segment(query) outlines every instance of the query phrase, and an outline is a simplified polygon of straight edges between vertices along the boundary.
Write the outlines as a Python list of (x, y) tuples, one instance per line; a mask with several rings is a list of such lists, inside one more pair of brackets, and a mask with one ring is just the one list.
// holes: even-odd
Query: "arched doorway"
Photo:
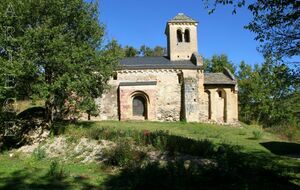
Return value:
[(133, 116), (135, 117), (139, 117), (143, 119), (147, 119), (147, 101), (145, 97), (143, 95), (139, 94), (134, 96), (133, 95), (132, 106)]

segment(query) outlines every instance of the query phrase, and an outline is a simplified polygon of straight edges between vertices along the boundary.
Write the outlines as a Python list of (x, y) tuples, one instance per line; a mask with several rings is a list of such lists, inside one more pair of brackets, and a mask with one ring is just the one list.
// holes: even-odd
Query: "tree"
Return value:
[[(300, 13), (300, 2), (293, 0), (259, 0), (255, 1), (237, 0), (215, 0), (210, 13), (214, 12), (218, 4), (233, 5), (233, 13), (235, 14), (238, 7), (247, 6), (248, 10), (252, 12), (253, 18), (245, 28), (257, 34), (256, 35), (255, 39), (263, 43), (260, 47), (261, 52), (266, 56), (272, 55), (274, 58), (279, 59), (286, 57), (300, 56), (300, 19), (299, 21)], [(207, 6), (205, 7), (211, 7), (208, 0), (204, 0)]]
[(140, 55), (145, 56), (163, 56), (164, 54), (165, 49), (163, 47), (157, 46), (153, 49), (144, 45), (142, 45), (140, 49)]
[(222, 55), (213, 55), (211, 59), (205, 59), (204, 62), (204, 68), (205, 72), (223, 72), (224, 68), (225, 67), (231, 71), (234, 75), (236, 69), (232, 62), (228, 60), (228, 56), (224, 54), (220, 54)]
[[(74, 94), (79, 97), (78, 108), (84, 107), (85, 102), (91, 110), (91, 106), (95, 106), (92, 99), (99, 96), (103, 91), (110, 76), (119, 58), (115, 40), (107, 46), (102, 45), (104, 31), (104, 27), (98, 22), (98, 8), (96, 3), (88, 3), (82, 0), (70, 0), (36, 1), (26, 0), (22, 1), (12, 0), (5, 0), (1, 3), (0, 12), (2, 14), (0, 18), (0, 25), (14, 28), (10, 32), (0, 33), (0, 43), (4, 49), (0, 57), (1, 78), (0, 97), (2, 100), (13, 94), (17, 97), (36, 97), (45, 100), (45, 104), (47, 112), (47, 120), (51, 123), (54, 118), (54, 114), (62, 113), (66, 102)], [(17, 82), (15, 88), (11, 89), (4, 88), (4, 76), (12, 74)]]
[(143, 44), (140, 48), (139, 54), (143, 56), (153, 56), (154, 53), (152, 49), (151, 48), (144, 45)]
[(292, 75), (292, 70), (283, 64), (275, 63), (271, 59), (267, 59), (261, 66), (255, 65), (254, 69), (242, 61), (240, 65), (238, 75), (239, 92), (240, 112), (240, 119), (248, 123), (254, 122), (268, 126), (278, 124), (287, 123), (294, 118), (295, 107), (299, 107), (299, 88), (294, 80), (295, 79)]
[(124, 49), (125, 57), (136, 57), (138, 54), (138, 49), (137, 51), (134, 47), (130, 46), (125, 46)]
[(156, 46), (153, 50), (153, 56), (164, 56), (165, 48), (158, 46)]

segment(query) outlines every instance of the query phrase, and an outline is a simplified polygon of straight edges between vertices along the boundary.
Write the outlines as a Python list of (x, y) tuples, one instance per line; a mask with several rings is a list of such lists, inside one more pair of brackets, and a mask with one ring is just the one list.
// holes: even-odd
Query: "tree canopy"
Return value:
[(153, 48), (153, 49), (147, 46), (143, 45), (140, 47), (140, 51), (139, 52), (141, 56), (164, 56), (165, 49), (163, 47), (157, 46)]
[(300, 2), (293, 0), (258, 0), (254, 1), (238, 0), (215, 0), (213, 4), (211, 5), (208, 0), (203, 0), (205, 3), (207, 8), (211, 8), (209, 13), (213, 13), (216, 9), (217, 5), (221, 4), (226, 5), (233, 5), (233, 14), (237, 13), (237, 9), (244, 6), (247, 6), (247, 9), (252, 12), (253, 17), (251, 21), (244, 27), (256, 34), (255, 39), (261, 42), (260, 51), (266, 56), (272, 55), (274, 58), (279, 59), (287, 57), (299, 56), (300, 54)]
[(229, 60), (227, 55), (223, 54), (219, 55), (213, 55), (211, 59), (204, 59), (204, 68), (205, 72), (223, 72), (224, 68), (224, 67), (228, 69), (234, 74), (236, 69), (233, 63)]
[[(100, 95), (105, 88), (106, 81), (108, 80), (120, 56), (116, 43), (114, 41), (105, 46), (103, 44), (104, 26), (98, 21), (98, 8), (96, 3), (88, 3), (83, 0), (70, 0), (36, 1), (26, 0), (22, 1), (14, 0), (3, 0), (0, 6), (0, 25), (7, 31), (0, 34), (0, 43), (2, 48), (0, 58), (0, 98), (2, 103), (9, 97), (13, 96), (19, 98), (35, 98), (44, 99), (46, 103), (47, 113), (48, 120), (52, 120), (54, 114), (63, 113), (63, 110), (67, 110), (66, 103), (74, 101), (69, 99), (76, 95), (78, 98), (74, 106), (78, 109), (82, 108), (87, 109), (95, 109), (92, 99)], [(7, 76), (13, 76), (15, 83), (14, 88), (6, 88)]]
[(138, 51), (138, 50), (131, 46), (126, 46), (122, 49), (124, 49), (125, 57), (133, 57), (137, 56), (139, 52)]
[(300, 107), (300, 97), (299, 84), (296, 80), (291, 69), (285, 65), (280, 63), (274, 63), (272, 59), (268, 59), (260, 66), (256, 64), (253, 68), (244, 62), (240, 63), (238, 75), (240, 110), (240, 119), (245, 122), (249, 123), (254, 122), (267, 126), (283, 124), (291, 122), (295, 119), (295, 113)]

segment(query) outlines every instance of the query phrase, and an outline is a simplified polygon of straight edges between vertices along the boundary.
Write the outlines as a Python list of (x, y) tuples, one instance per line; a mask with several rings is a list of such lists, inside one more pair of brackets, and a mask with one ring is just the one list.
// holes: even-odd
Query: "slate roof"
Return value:
[[(202, 66), (198, 66), (193, 63), (189, 60), (171, 61), (166, 57), (128, 57), (126, 58), (125, 58), (120, 61), (119, 70), (125, 69), (128, 70), (151, 69), (202, 69)], [(230, 74), (226, 75), (225, 73), (204, 73), (204, 84), (207, 85), (213, 85), (211, 84), (220, 85), (220, 84), (227, 85), (234, 85), (236, 84), (236, 80), (230, 76)]]
[(126, 69), (130, 70), (141, 69), (201, 69), (202, 67), (196, 65), (189, 60), (171, 61), (166, 57), (127, 57), (129, 58), (125, 58), (120, 61), (119, 69)]
[(185, 22), (192, 23), (196, 23), (198, 22), (193, 19), (189, 17), (182, 13), (178, 13), (174, 18), (168, 21), (168, 23), (180, 23)]
[(223, 73), (204, 73), (204, 83), (205, 85), (214, 84), (222, 84), (235, 85), (236, 83), (236, 81), (232, 79), (228, 76)]

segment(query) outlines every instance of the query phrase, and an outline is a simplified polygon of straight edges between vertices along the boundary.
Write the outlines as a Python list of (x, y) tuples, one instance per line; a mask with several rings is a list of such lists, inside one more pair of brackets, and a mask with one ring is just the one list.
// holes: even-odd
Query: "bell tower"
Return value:
[(174, 18), (167, 22), (165, 33), (167, 37), (168, 51), (168, 55), (171, 61), (182, 60), (190, 60), (192, 56), (193, 53), (198, 52), (197, 41), (197, 28), (198, 22), (187, 16), (182, 13), (178, 13)]

